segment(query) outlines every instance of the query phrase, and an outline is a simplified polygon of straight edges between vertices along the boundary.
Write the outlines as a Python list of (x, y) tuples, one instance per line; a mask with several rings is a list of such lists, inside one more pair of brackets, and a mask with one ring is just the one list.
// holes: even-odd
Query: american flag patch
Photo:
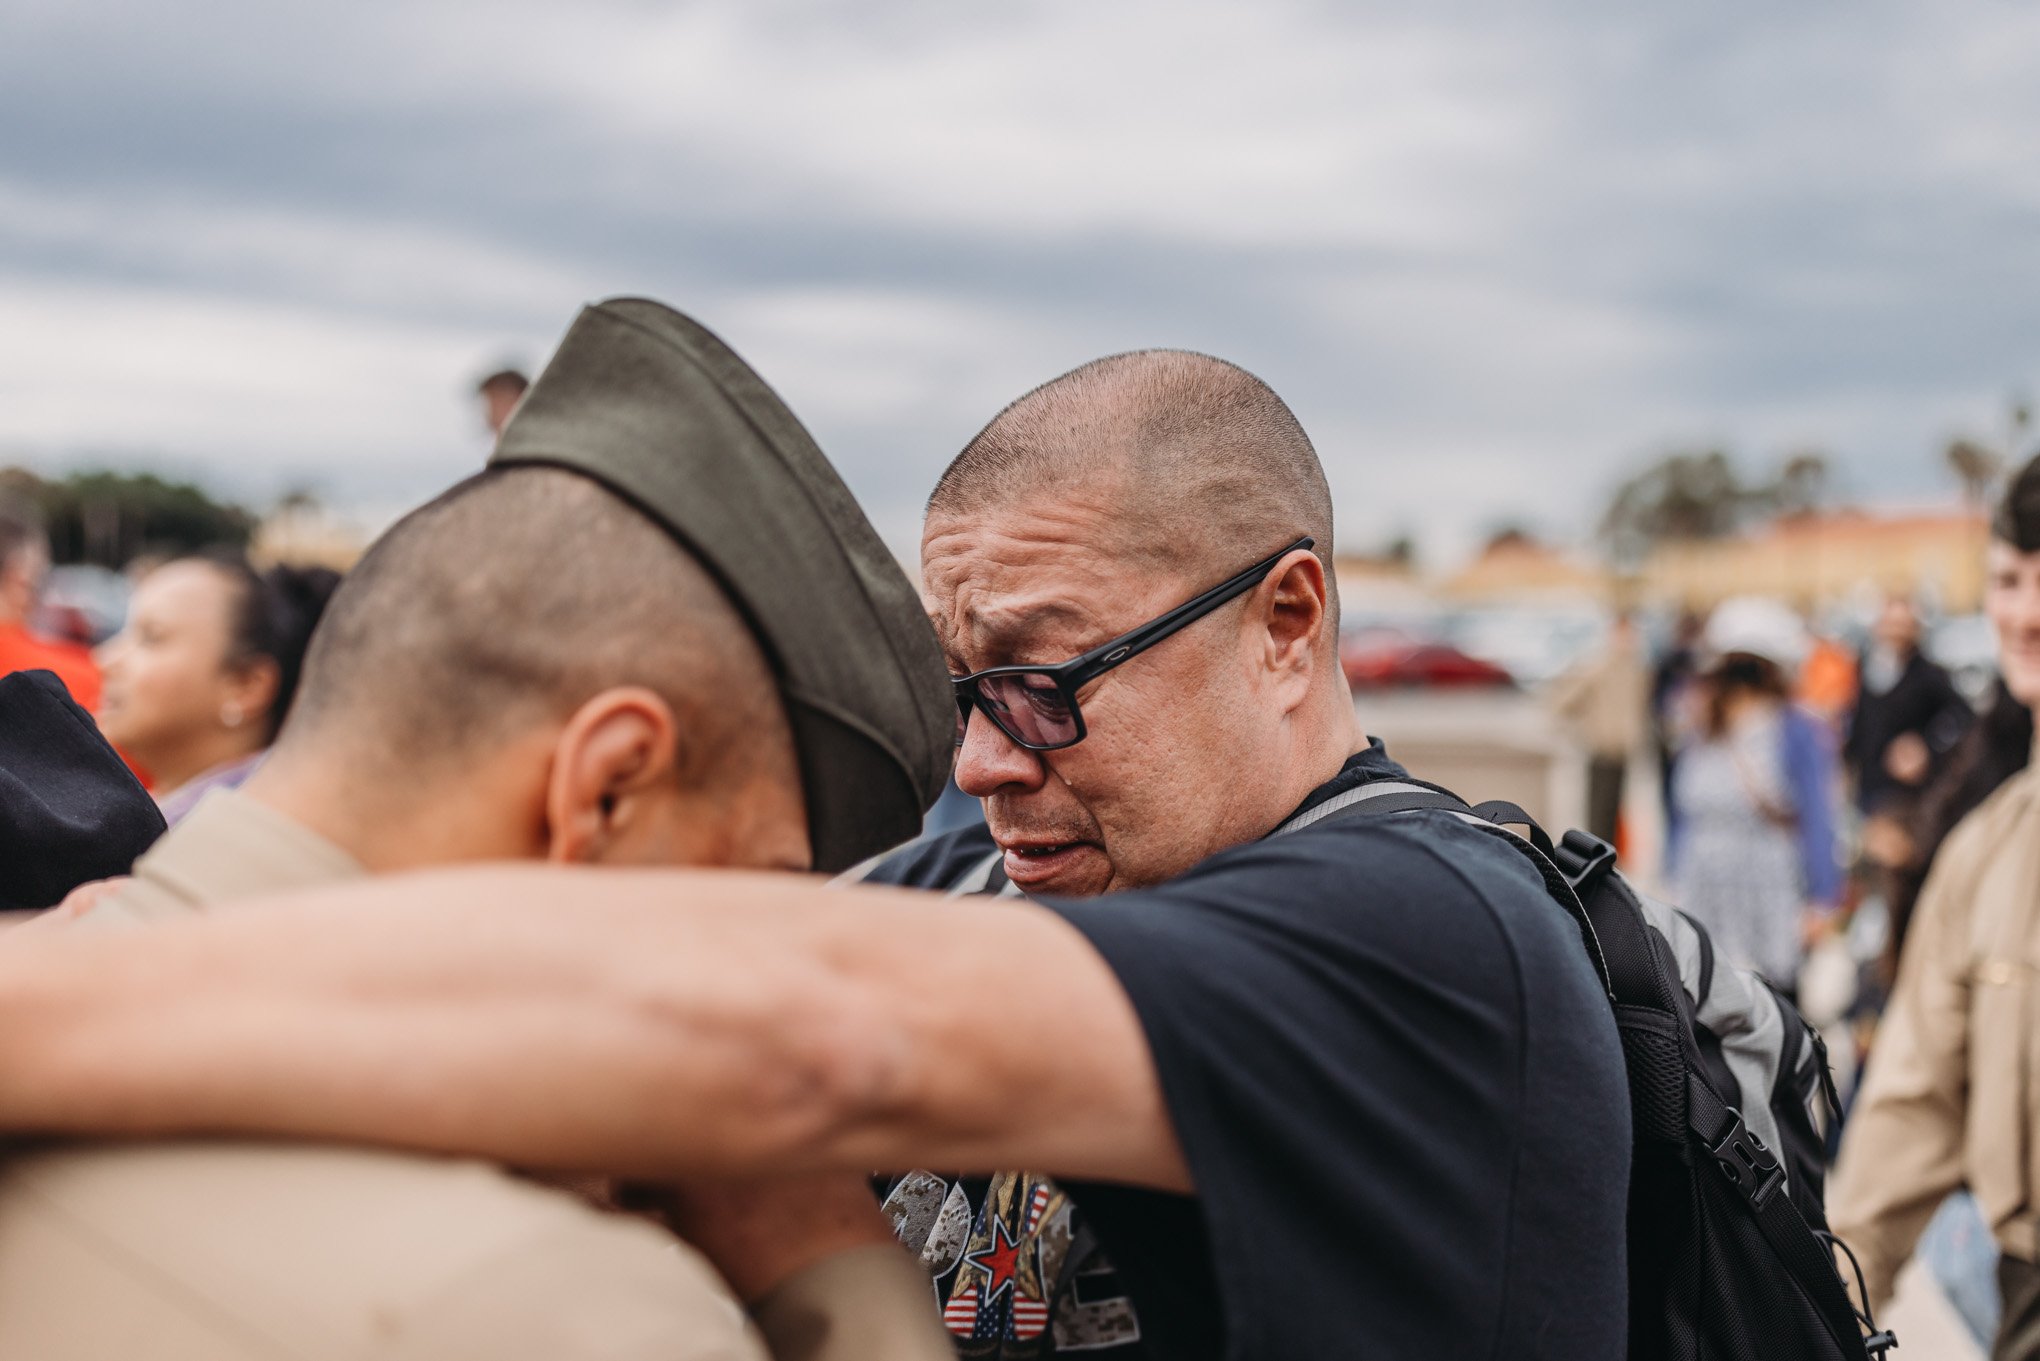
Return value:
[(1049, 1307), (1045, 1301), (1018, 1296), (1012, 1304), (1012, 1322), (1014, 1337), (1019, 1341), (1030, 1341), (1040, 1336), (1046, 1328), (1049, 1318)]
[(978, 1292), (975, 1285), (951, 1296), (944, 1308), (943, 1321), (947, 1330), (960, 1337), (969, 1338), (975, 1333), (978, 1315)]
[(1051, 1192), (1047, 1183), (1037, 1183), (1035, 1187), (1028, 1207), (1023, 1234), (1031, 1234), (1038, 1228), (1043, 1214), (1051, 1200)]

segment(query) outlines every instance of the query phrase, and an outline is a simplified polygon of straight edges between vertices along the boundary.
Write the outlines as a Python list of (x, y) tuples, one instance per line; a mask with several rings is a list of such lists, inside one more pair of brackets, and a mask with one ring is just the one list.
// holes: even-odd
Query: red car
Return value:
[(1402, 687), (1496, 687), (1513, 685), (1513, 679), (1505, 669), (1470, 655), (1446, 643), (1419, 640), (1391, 630), (1368, 630), (1349, 636), (1341, 645), (1341, 660), (1348, 682), (1356, 689)]

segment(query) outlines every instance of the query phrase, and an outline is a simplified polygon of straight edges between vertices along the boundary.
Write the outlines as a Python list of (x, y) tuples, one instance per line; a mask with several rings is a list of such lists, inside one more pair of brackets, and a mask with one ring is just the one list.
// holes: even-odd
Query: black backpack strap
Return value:
[(1751, 1204), (1755, 1224), (1780, 1261), (1812, 1300), (1823, 1323), (1845, 1357), (1867, 1350), (1880, 1356), (1896, 1344), (1890, 1334), (1877, 1329), (1873, 1319), (1854, 1305), (1841, 1278), (1831, 1247), (1808, 1223), (1784, 1188), (1785, 1176), (1777, 1157), (1745, 1127), (1740, 1111), (1724, 1104), (1700, 1076), (1689, 1073), (1687, 1083), (1688, 1129), (1710, 1151), (1723, 1174)]
[(1468, 805), (1448, 791), (1421, 781), (1398, 779), (1382, 779), (1368, 782), (1337, 794), (1295, 815), (1269, 835), (1278, 836), (1294, 832), (1363, 805), (1366, 812), (1383, 814), (1424, 809), (1465, 812)]
[[(1383, 815), (1429, 809), (1447, 812), (1498, 837), (1532, 862), (1551, 897), (1573, 918), (1590, 961), (1607, 994), (1614, 999), (1608, 968), (1594, 927), (1579, 898), (1549, 854), (1555, 847), (1541, 827), (1519, 806), (1499, 799), (1474, 807), (1443, 787), (1407, 777), (1371, 781), (1343, 792), (1295, 816), (1271, 833), (1271, 837), (1291, 833), (1336, 816)], [(1530, 840), (1508, 831), (1505, 824), (1522, 825), (1529, 829)]]
[(1618, 1003), (1679, 1014), (1678, 998), (1683, 989), (1674, 970), (1668, 973), (1665, 959), (1655, 945), (1642, 905), (1621, 875), (1614, 873), (1616, 853), (1607, 843), (1579, 830), (1566, 831), (1552, 859), (1578, 896), (1604, 953), (1613, 997)]
[(1487, 821), (1503, 827), (1524, 827), (1529, 840), (1548, 860), (1555, 856), (1556, 849), (1548, 834), (1528, 813), (1515, 803), (1504, 800), (1489, 800), (1473, 807), (1472, 812)]

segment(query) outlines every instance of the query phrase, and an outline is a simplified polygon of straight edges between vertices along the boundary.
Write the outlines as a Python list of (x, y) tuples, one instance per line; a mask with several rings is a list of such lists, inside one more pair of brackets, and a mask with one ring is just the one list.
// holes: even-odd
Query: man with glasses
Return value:
[[(1343, 1265), (1354, 1330), (1351, 1354), (1618, 1356), (1622, 1348), (1621, 1224), (1626, 1132), (1619, 1059), (1575, 941), (1514, 853), (1444, 817), (1310, 821), (1347, 790), (1404, 773), (1359, 732), (1338, 662), (1330, 496), (1313, 448), (1284, 403), (1249, 373), (1202, 355), (1162, 352), (1103, 359), (1038, 389), (1006, 409), (950, 466), (931, 497), (923, 542), (924, 584), (958, 692), (958, 784), (984, 800), (988, 823), (903, 852), (868, 870), (867, 881), (971, 893), (1082, 898), (1128, 890), (1070, 917), (1112, 964), (1136, 1005), (1203, 1208), (1201, 1232), (1170, 1242), (1170, 1227), (1024, 1172), (962, 1179), (919, 1172), (891, 1181), (888, 1206), (942, 1283), (949, 1325), (995, 1323), (997, 1277), (981, 1267), (1010, 1236), (1034, 1246), (1060, 1346), (1118, 1358), (1176, 1325), (1144, 1298), (1161, 1263), (1176, 1290), (1195, 1296), (1197, 1254), (1209, 1253), (1222, 1284), (1213, 1329), (1230, 1327), (1228, 1282), (1307, 1310), (1303, 1242), (1282, 1212), (1317, 1210), (1332, 1233), (1370, 1241), (1379, 1259)], [(958, 1245), (959, 1216), (927, 1222), (935, 1201), (971, 1207), (971, 1229)], [(1177, 1297), (1168, 1308), (1194, 1319), (1204, 1305)]]
[[(111, 946), (0, 954), (0, 1127), (264, 1130), (483, 1152), (522, 1165), (749, 1176), (882, 1168), (894, 1224), (927, 1269), (961, 1357), (1619, 1357), (1625, 1348), (1624, 1217), (1630, 1132), (1619, 1042), (1575, 928), (1503, 835), (1434, 811), (1339, 817), (1354, 791), (1403, 773), (1358, 727), (1338, 664), (1330, 499), (1314, 450), (1284, 403), (1249, 373), (1202, 355), (1149, 351), (1090, 364), (1016, 401), (957, 458), (932, 497), (923, 542), (924, 595), (958, 690), (957, 781), (984, 802), (987, 823), (865, 866), (861, 886), (831, 889), (783, 876), (497, 869), (382, 882), (160, 937), (146, 968)], [(233, 998), (320, 1051), (316, 1065), (238, 1033), (196, 979), (227, 969)], [(382, 929), (406, 940), (402, 971), (346, 941)], [(149, 1063), (79, 1065), (144, 1032)]]

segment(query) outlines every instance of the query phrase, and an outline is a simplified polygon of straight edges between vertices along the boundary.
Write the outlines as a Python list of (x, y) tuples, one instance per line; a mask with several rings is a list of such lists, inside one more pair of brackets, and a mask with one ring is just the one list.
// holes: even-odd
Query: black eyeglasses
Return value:
[(1072, 746), (1087, 735), (1077, 696), (1079, 688), (1258, 585), (1275, 565), (1294, 550), (1314, 548), (1314, 538), (1306, 536), (1226, 581), (1138, 627), (1072, 659), (1050, 666), (1006, 666), (990, 668), (952, 679), (959, 715), (955, 741), (962, 746), (972, 708), (980, 709), (1010, 740), (1032, 751), (1052, 751)]

